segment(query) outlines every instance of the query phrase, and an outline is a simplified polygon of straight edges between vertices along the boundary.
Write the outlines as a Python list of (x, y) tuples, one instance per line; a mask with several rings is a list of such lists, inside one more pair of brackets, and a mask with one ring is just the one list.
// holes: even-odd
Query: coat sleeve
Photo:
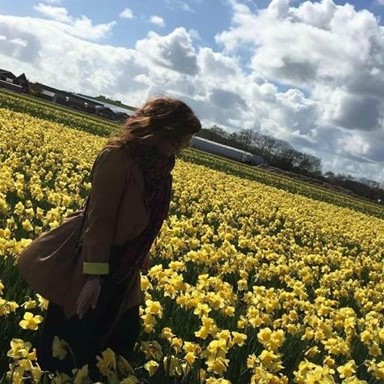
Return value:
[(90, 199), (88, 204), (87, 215), (85, 222), (85, 227), (83, 233), (83, 245), (82, 249), (83, 265), (83, 274), (92, 274), (105, 275), (109, 273), (109, 261), (110, 249), (113, 244), (115, 227), (117, 219), (119, 207), (123, 194), (128, 171), (126, 154), (121, 148), (106, 148), (101, 152), (96, 160), (92, 179)]

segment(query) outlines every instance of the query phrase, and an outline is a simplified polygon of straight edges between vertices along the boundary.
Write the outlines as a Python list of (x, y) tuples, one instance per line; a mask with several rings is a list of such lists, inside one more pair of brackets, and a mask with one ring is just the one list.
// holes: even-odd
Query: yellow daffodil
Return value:
[(151, 360), (144, 364), (144, 368), (148, 371), (150, 377), (154, 375), (156, 372), (159, 366), (159, 363), (153, 360)]
[(114, 351), (109, 348), (108, 348), (102, 352), (102, 357), (98, 356), (96, 357), (97, 361), (97, 366), (100, 372), (105, 376), (107, 376), (110, 371), (116, 371), (116, 357)]
[(356, 372), (356, 364), (354, 360), (351, 360), (341, 366), (337, 367), (337, 371), (342, 379), (348, 378), (353, 376)]
[(87, 381), (89, 373), (88, 368), (88, 363), (81, 368), (79, 369), (73, 369), (72, 372), (74, 375), (74, 379), (73, 383), (76, 384), (83, 384), (86, 379)]
[(26, 358), (32, 360), (36, 360), (36, 353), (35, 348), (31, 353), (32, 344), (29, 342), (25, 342), (21, 339), (14, 339), (16, 338), (12, 339), (10, 343), (11, 349), (7, 352), (7, 356), (16, 359), (22, 358)]
[(28, 312), (27, 311), (24, 315), (23, 320), (21, 320), (19, 324), (21, 328), (25, 329), (36, 330), (38, 329), (38, 324), (39, 324), (43, 321), (43, 317), (39, 315), (33, 315), (32, 313)]
[[(194, 151), (186, 151), (173, 168), (173, 194), (169, 213), (151, 250), (152, 268), (140, 278), (145, 302), (140, 308), (140, 318), (146, 340), (139, 342), (140, 366), (152, 373), (156, 364), (163, 364), (166, 376), (181, 377), (190, 371), (191, 381), (213, 383), (237, 382), (230, 375), (238, 369), (249, 369), (250, 384), (288, 384), (288, 379), (282, 371), (293, 372), (295, 384), (342, 382), (350, 384), (384, 380), (383, 352), (384, 332), (383, 272), (384, 210), (381, 205), (338, 194), (323, 187), (290, 179), (285, 176), (227, 161)], [(46, 116), (44, 107), (57, 120), (69, 119), (67, 125), (33, 117), (28, 113), (15, 112), (2, 107), (0, 111), (0, 217), (0, 255), (14, 258), (40, 234), (59, 225), (67, 214), (73, 213), (83, 202), (91, 187), (89, 172), (96, 155), (107, 139), (67, 126), (86, 127), (89, 132), (96, 126), (106, 133), (116, 129), (115, 125), (78, 115), (72, 115), (10, 95), (0, 94), (4, 105), (27, 105), (37, 115)], [(12, 280), (5, 275), (0, 283), (0, 314), (7, 323), (22, 305), (25, 310), (47, 311), (48, 301), (37, 294), (35, 298), (26, 298), (26, 293), (18, 292), (21, 302), (4, 295), (5, 287)], [(7, 357), (14, 360), (14, 382), (22, 382), (24, 373), (39, 374), (32, 362), (36, 361), (36, 352), (31, 345), (17, 338), (15, 334)], [(109, 378), (112, 382), (118, 375), (113, 370), (125, 373), (124, 383), (137, 383), (136, 371), (125, 361), (108, 353), (100, 356), (99, 365), (103, 372), (111, 371)], [(21, 328), (37, 330), (42, 318), (27, 311), (20, 323)], [(361, 342), (368, 353), (362, 370), (357, 369), (350, 357), (360, 355)], [(54, 353), (57, 358), (65, 358), (67, 346), (57, 343)], [(283, 361), (296, 361), (301, 355), (305, 358), (295, 366), (283, 367)], [(86, 382), (84, 366), (77, 374), (76, 382)], [(255, 353), (255, 342), (265, 349)], [(284, 347), (301, 344), (304, 349)]]
[(139, 384), (140, 382), (140, 381), (136, 376), (132, 375), (129, 376), (120, 381), (120, 384)]
[(68, 350), (68, 346), (67, 342), (63, 340), (56, 336), (55, 335), (52, 344), (52, 355), (54, 358), (58, 358), (59, 360), (63, 360), (66, 358)]

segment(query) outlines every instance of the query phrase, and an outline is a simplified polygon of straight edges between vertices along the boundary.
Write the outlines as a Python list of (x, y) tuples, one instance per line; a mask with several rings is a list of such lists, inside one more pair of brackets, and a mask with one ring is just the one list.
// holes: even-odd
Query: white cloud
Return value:
[(78, 19), (74, 20), (70, 28), (67, 28), (67, 32), (74, 35), (86, 40), (98, 40), (109, 36), (113, 28), (117, 23), (114, 21), (108, 23), (104, 23), (95, 25), (93, 23), (88, 17), (83, 16)]
[(160, 27), (164, 27), (165, 26), (165, 22), (163, 18), (161, 17), (156, 15), (152, 15), (151, 17), (150, 15), (150, 21), (151, 23), (156, 25)]
[(370, 149), (370, 145), (365, 139), (361, 133), (352, 132), (344, 136), (338, 140), (338, 143), (343, 152), (351, 156), (361, 157), (362, 159), (366, 158), (367, 154), (368, 154)]
[[(5, 16), (0, 16), (0, 46), (0, 59), (4, 67), (13, 70), (17, 67), (17, 72), (25, 72), (31, 81), (43, 82), (52, 86), (93, 95), (104, 94), (127, 102), (132, 105), (139, 105), (151, 95), (160, 93), (186, 95), (195, 93), (195, 87), (192, 80), (194, 73), (198, 71), (197, 56), (192, 44), (192, 39), (185, 30), (181, 28), (166, 36), (162, 36), (152, 33), (137, 43), (136, 49), (129, 49), (90, 42), (67, 32), (67, 25), (51, 20)], [(147, 54), (151, 47), (156, 47), (159, 56)], [(15, 43), (15, 38), (26, 42), (25, 47)]]
[(16, 38), (8, 41), (11, 43), (22, 47), (26, 47), (28, 44), (29, 43), (25, 40), (20, 38)]
[(208, 73), (212, 77), (217, 78), (220, 82), (223, 78), (235, 76), (239, 73), (239, 63), (233, 58), (214, 51), (210, 48), (203, 47), (200, 51), (199, 58), (199, 66), (204, 73)]
[(175, 9), (178, 8), (188, 12), (193, 12), (192, 8), (191, 7), (186, 1), (178, 0), (165, 0), (165, 2), (171, 9)]
[(44, 15), (55, 20), (60, 21), (65, 23), (69, 23), (73, 20), (72, 19), (69, 15), (67, 10), (65, 8), (61, 7), (55, 7), (50, 5), (46, 5), (42, 3), (40, 3), (36, 5), (35, 4), (34, 9)]
[(136, 49), (143, 53), (143, 57), (148, 57), (149, 60), (167, 68), (172, 70), (191, 75), (196, 74), (198, 70), (196, 54), (191, 37), (184, 28), (181, 27), (176, 29), (168, 35), (163, 37), (151, 31), (146, 39), (140, 40), (136, 43)]
[(64, 30), (68, 33), (74, 36), (77, 36), (85, 40), (98, 40), (107, 37), (110, 33), (112, 29), (117, 23), (114, 21), (107, 23), (98, 24), (94, 25), (92, 21), (87, 16), (82, 16), (79, 18), (75, 18), (69, 15), (67, 10), (62, 7), (56, 7), (40, 3), (34, 6), (34, 9), (50, 19), (53, 19), (52, 23), (57, 22), (56, 26), (58, 30)]
[(50, 4), (59, 5), (61, 4), (61, 0), (43, 0), (44, 2)]
[[(84, 40), (73, 34), (68, 34), (66, 26), (55, 21), (29, 18), (22, 18), (7, 16), (0, 16), (0, 35), (6, 36), (6, 40), (0, 40), (0, 52), (3, 65), (13, 70), (17, 68), (21, 72), (25, 72), (32, 81), (39, 81), (59, 88), (92, 93), (104, 92), (110, 94), (112, 85), (116, 91), (127, 82), (127, 73), (134, 74), (142, 73), (143, 69), (140, 64), (136, 63), (134, 52), (127, 49), (98, 44)], [(135, 88), (134, 83), (130, 83), (131, 90)], [(25, 42), (22, 46), (14, 42)]]
[(318, 4), (306, 2), (297, 8), (287, 8), (288, 0), (273, 0), (267, 9), (261, 11), (257, 14), (253, 14), (246, 6), (237, 4), (234, 8), (233, 25), (230, 30), (217, 35), (216, 40), (224, 45), (226, 51), (236, 51), (237, 47), (243, 47), (246, 43), (252, 55), (251, 63), (254, 69), (260, 71), (266, 76), (293, 86), (311, 86), (321, 78), (326, 79), (332, 77), (345, 77), (356, 73), (356, 66), (364, 67), (369, 56), (370, 48), (370, 38), (379, 32), (377, 22), (374, 16), (366, 11), (357, 12), (348, 4), (344, 6), (335, 6), (331, 0), (324, 0)]
[(127, 8), (126, 8), (118, 15), (123, 18), (132, 19), (134, 17), (133, 12), (131, 9)]
[[(5, 61), (2, 65), (4, 68), (6, 60), (13, 58), (22, 63), (26, 62), (31, 64), (35, 64), (39, 62), (42, 43), (39, 38), (27, 30), (22, 30), (18, 31), (13, 28), (12, 24), (0, 23), (0, 35), (2, 36), (0, 40), (0, 51), (5, 60)], [(16, 69), (20, 64), (20, 63), (16, 64)], [(13, 69), (15, 65), (14, 65), (9, 69)]]
[(303, 22), (309, 25), (323, 29), (329, 30), (331, 22), (334, 16), (337, 11), (337, 7), (332, 0), (328, 0), (315, 3), (308, 1), (304, 2), (300, 7), (292, 10), (293, 15)]
[[(305, 103), (295, 102), (295, 108), (288, 108), (285, 98), (288, 94), (277, 96), (278, 107), (270, 110), (267, 119), (263, 120), (262, 129), (287, 140), (302, 150), (308, 149), (323, 159), (341, 155), (353, 160), (351, 164), (356, 166), (356, 172), (360, 172), (361, 168), (359, 161), (364, 161), (366, 171), (371, 170), (384, 160), (378, 153), (376, 142), (384, 146), (384, 134), (379, 135), (384, 129), (384, 69), (382, 65), (384, 61), (384, 49), (383, 30), (375, 16), (366, 10), (356, 11), (351, 4), (337, 5), (331, 0), (307, 1), (293, 7), (288, 0), (273, 0), (266, 9), (253, 12), (245, 4), (230, 0), (233, 11), (231, 27), (216, 35), (216, 41), (222, 45), (227, 55), (233, 56), (247, 50), (253, 72), (271, 81), (289, 88), (297, 88), (303, 91)], [(332, 141), (331, 130), (336, 140)], [(294, 109), (301, 107), (300, 113)]]

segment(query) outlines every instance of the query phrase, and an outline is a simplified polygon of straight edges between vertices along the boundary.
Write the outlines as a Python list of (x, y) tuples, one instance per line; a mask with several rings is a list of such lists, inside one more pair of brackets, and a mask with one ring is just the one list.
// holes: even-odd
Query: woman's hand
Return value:
[(95, 309), (101, 288), (99, 276), (95, 276), (95, 277), (87, 280), (83, 287), (78, 299), (77, 304), (77, 310), (76, 312), (80, 319), (83, 317), (91, 305)]

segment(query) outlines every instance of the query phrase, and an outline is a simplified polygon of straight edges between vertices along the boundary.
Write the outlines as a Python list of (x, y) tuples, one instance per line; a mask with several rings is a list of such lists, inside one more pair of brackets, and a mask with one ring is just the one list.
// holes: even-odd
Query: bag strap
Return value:
[(76, 251), (79, 246), (83, 236), (82, 237), (83, 228), (85, 223), (86, 213), (87, 215), (87, 210), (89, 203), (91, 193), (89, 193), (86, 199), (86, 201), (83, 208), (83, 215), (81, 224), (80, 228), (79, 235), (76, 245)]

